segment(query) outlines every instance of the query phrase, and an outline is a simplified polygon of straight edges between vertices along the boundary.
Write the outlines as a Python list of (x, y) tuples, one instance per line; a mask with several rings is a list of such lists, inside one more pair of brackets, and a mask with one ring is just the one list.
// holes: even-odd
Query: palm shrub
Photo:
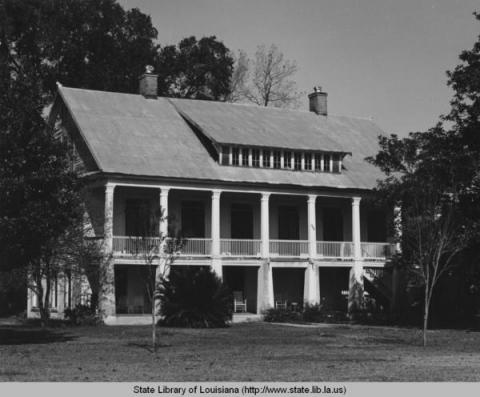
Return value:
[(210, 268), (189, 266), (190, 267), (175, 268), (170, 275), (169, 279), (164, 281), (161, 293), (161, 310), (163, 318), (161, 322), (162, 325), (183, 327), (203, 328), (226, 327), (232, 318), (233, 308), (232, 309), (233, 297), (229, 290)]

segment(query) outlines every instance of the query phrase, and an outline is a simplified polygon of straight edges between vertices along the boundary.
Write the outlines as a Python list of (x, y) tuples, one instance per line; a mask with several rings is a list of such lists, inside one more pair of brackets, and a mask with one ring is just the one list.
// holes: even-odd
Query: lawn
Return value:
[(0, 326), (0, 381), (266, 381), (480, 381), (480, 332), (449, 330), (430, 331), (430, 345), (426, 348), (421, 347), (421, 333), (415, 329), (336, 325), (322, 325), (315, 327), (297, 327), (257, 322), (236, 324), (229, 328), (208, 330), (161, 328), (159, 332), (161, 346), (154, 355), (148, 348), (150, 328), (146, 326), (56, 328), (44, 330), (36, 327), (18, 326)]

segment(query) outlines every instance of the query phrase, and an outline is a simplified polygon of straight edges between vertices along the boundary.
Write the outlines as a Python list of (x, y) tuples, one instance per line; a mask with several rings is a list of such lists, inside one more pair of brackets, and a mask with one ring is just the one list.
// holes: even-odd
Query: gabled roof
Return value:
[[(242, 182), (335, 188), (371, 189), (382, 176), (379, 170), (364, 161), (366, 156), (375, 154), (378, 150), (377, 137), (384, 132), (371, 121), (347, 117), (319, 116), (306, 112), (204, 101), (169, 99), (165, 98), (147, 99), (140, 95), (116, 93), (59, 87), (59, 95), (76, 124), (100, 171), (142, 177), (162, 177), (216, 181), (237, 183)], [(351, 152), (344, 160), (344, 170), (341, 174), (226, 166), (219, 165), (212, 157), (188, 124), (185, 119), (196, 126), (208, 137), (218, 143), (225, 143), (272, 147), (287, 147), (294, 149)]]

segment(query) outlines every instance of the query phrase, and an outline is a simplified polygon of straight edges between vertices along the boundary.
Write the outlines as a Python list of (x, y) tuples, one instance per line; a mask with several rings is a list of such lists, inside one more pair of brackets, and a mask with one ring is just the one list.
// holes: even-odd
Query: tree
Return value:
[(94, 269), (92, 257), (96, 255), (97, 244), (88, 244), (78, 232), (83, 226), (81, 191), (82, 183), (70, 166), (69, 147), (67, 143), (55, 138), (42, 119), (45, 105), (49, 104), (55, 90), (55, 81), (60, 80), (69, 86), (129, 92), (137, 92), (137, 78), (146, 63), (153, 63), (157, 47), (152, 43), (157, 33), (151, 24), (151, 18), (134, 9), (127, 12), (113, 0), (29, 0), (23, 1), (5, 0), (0, 3), (0, 199), (2, 204), (0, 208), (0, 270), (11, 272), (26, 280), (29, 287), (38, 299), (42, 323), (48, 322), (51, 283), (58, 274), (78, 270), (78, 266), (73, 266), (71, 259), (75, 257), (84, 264), (82, 270), (89, 279), (95, 301), (101, 282), (101, 275)]
[(257, 47), (254, 60), (248, 60), (242, 52), (238, 57), (234, 74), (237, 78), (233, 87), (232, 101), (237, 100), (240, 98), (254, 103), (261, 106), (266, 106), (283, 107), (296, 106), (300, 95), (296, 90), (296, 83), (291, 79), (299, 69), (294, 61), (285, 60), (282, 52), (274, 44), (267, 48), (264, 44)]
[(171, 267), (184, 243), (184, 240), (179, 238), (170, 238), (165, 234), (160, 232), (159, 227), (160, 224), (168, 221), (168, 217), (166, 217), (162, 208), (157, 209), (152, 209), (149, 205), (145, 204), (140, 206), (138, 215), (140, 220), (140, 236), (134, 239), (132, 246), (136, 247), (138, 253), (143, 259), (145, 263), (145, 272), (142, 273), (144, 286), (147, 297), (148, 296), (151, 307), (152, 352), (156, 352), (157, 348), (157, 335), (156, 328), (160, 311), (160, 300), (164, 285), (169, 276)]
[[(51, 282), (58, 274), (61, 266), (58, 260), (69, 228), (82, 221), (80, 190), (82, 185), (70, 166), (65, 143), (56, 139), (48, 132), (41, 116), (40, 91), (35, 83), (22, 76), (12, 80), (4, 79), (0, 82), (0, 131), (0, 201), (0, 268), (4, 271), (16, 270), (29, 275), (28, 287), (37, 295), (41, 317), (44, 322), (48, 322)], [(2, 71), (3, 76), (8, 75), (3, 64)]]
[(169, 279), (165, 281), (161, 296), (161, 310), (164, 317), (162, 322), (168, 326), (174, 326), (200, 328), (206, 328), (225, 327), (232, 318), (232, 304), (233, 298), (228, 288), (215, 274), (209, 267), (188, 266), (178, 269), (170, 275)]
[(249, 75), (250, 59), (249, 61), (247, 54), (241, 50), (238, 52), (238, 56), (234, 56), (234, 66), (230, 84), (230, 92), (226, 99), (229, 102), (238, 102), (244, 99), (245, 94), (247, 89), (247, 82)]
[(159, 95), (174, 97), (210, 100), (225, 100), (230, 93), (230, 81), (233, 69), (233, 59), (227, 47), (214, 36), (204, 37), (199, 40), (192, 36), (182, 40), (176, 45), (164, 46), (159, 52), (156, 62), (156, 70), (159, 75)]
[(4, 0), (0, 6), (0, 51), (6, 56), (14, 74), (27, 74), (38, 81), (46, 104), (50, 101), (56, 89), (55, 82), (59, 81), (63, 84), (74, 87), (134, 93), (138, 88), (138, 77), (143, 71), (146, 64), (153, 64), (158, 47), (153, 43), (158, 34), (149, 17), (136, 9), (125, 11), (115, 0), (29, 0), (20, 2), (13, 0)]
[[(462, 253), (474, 246), (479, 246), (480, 236), (479, 220), (480, 210), (480, 140), (478, 132), (480, 125), (480, 37), (472, 50), (462, 52), (460, 56), (462, 63), (452, 72), (448, 72), (449, 84), (455, 90), (451, 112), (441, 118), (441, 122), (426, 132), (410, 133), (409, 137), (401, 139), (394, 135), (379, 138), (380, 152), (367, 160), (383, 170), (387, 177), (379, 183), (377, 190), (383, 200), (391, 205), (400, 202), (402, 207), (402, 253), (399, 263), (404, 265), (411, 276), (411, 282), (424, 287), (423, 341), (426, 346), (430, 306), (435, 288), (442, 275), (461, 263)], [(479, 14), (474, 14), (479, 21)]]

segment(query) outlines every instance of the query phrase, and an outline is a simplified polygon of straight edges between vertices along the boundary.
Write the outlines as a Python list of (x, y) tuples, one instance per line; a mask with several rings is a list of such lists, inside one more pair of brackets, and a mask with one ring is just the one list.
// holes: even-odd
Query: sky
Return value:
[(318, 84), (328, 93), (328, 106), (329, 114), (371, 118), (388, 134), (395, 133), (405, 137), (410, 131), (423, 131), (436, 124), (440, 115), (448, 112), (452, 91), (447, 85), (446, 70), (452, 70), (459, 63), (458, 56), (462, 50), (471, 49), (480, 32), (480, 25), (471, 13), (476, 10), (480, 11), (480, 0), (260, 0), (118, 0), (127, 9), (135, 7), (150, 15), (158, 33), (159, 45), (177, 44), (183, 38), (193, 35), (197, 38), (214, 35), (232, 51), (245, 50), (252, 58), (258, 45), (276, 44), (287, 59), (297, 61), (298, 71), (294, 78), (300, 91), (306, 93), (300, 107), (308, 108), (307, 94)]

